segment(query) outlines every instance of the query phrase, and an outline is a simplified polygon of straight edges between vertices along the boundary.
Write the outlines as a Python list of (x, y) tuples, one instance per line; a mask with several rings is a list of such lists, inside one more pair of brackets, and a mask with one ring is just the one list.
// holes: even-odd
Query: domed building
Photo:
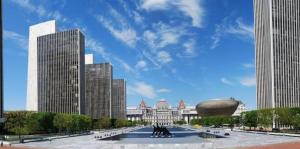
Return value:
[(192, 119), (196, 118), (200, 118), (197, 113), (194, 107), (195, 106), (186, 106), (183, 100), (180, 100), (180, 101), (178, 105), (179, 106), (173, 107), (164, 99), (160, 99), (153, 107), (153, 108), (146, 105), (145, 101), (143, 99), (137, 108), (128, 107), (127, 110), (127, 119), (135, 121), (136, 120), (142, 120), (147, 122), (152, 125), (157, 123), (160, 125), (168, 126), (172, 126), (175, 122), (182, 120), (185, 120), (188, 124)]

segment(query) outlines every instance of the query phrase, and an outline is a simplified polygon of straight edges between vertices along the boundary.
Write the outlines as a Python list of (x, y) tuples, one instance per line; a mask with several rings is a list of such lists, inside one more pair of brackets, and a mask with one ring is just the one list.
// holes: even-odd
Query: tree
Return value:
[(190, 122), (191, 125), (201, 125), (201, 119), (192, 119)]
[(256, 129), (257, 125), (257, 111), (246, 111), (248, 112), (244, 112), (240, 115), (242, 115), (242, 122), (244, 126), (248, 126), (250, 129), (250, 131), (252, 127), (255, 127)]
[(58, 129), (60, 133), (61, 132), (66, 130), (68, 131), (73, 127), (72, 123), (72, 119), (71, 115), (60, 113), (59, 113), (54, 116), (53, 123), (54, 127)]
[(257, 113), (258, 124), (265, 128), (270, 128), (268, 127), (272, 126), (273, 122), (273, 109), (261, 109), (263, 110), (258, 110)]
[(26, 124), (26, 119), (34, 112), (18, 111), (15, 112), (10, 112), (6, 113), (6, 117), (5, 128), (6, 129), (10, 132), (15, 134), (19, 136), (19, 139), (21, 143), (21, 139), (22, 141), (21, 135), (25, 135), (31, 133), (31, 132)]
[(297, 114), (293, 116), (292, 124), (294, 128), (295, 129), (299, 129), (300, 127), (300, 114), (297, 113)]
[(116, 119), (115, 123), (115, 127), (118, 128), (120, 128), (126, 126), (126, 122), (128, 121), (121, 119)]
[(98, 120), (98, 124), (100, 129), (107, 129), (111, 127), (111, 122), (110, 118), (106, 117), (102, 117), (104, 118), (101, 118)]
[(290, 108), (276, 108), (275, 111), (275, 117), (278, 122), (282, 125), (291, 126), (292, 124), (293, 117), (292, 117), (293, 115)]

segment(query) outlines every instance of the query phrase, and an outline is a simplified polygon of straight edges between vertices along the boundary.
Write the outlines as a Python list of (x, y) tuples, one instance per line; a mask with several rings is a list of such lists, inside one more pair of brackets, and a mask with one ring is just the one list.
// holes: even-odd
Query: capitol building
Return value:
[(195, 106), (186, 106), (183, 100), (179, 102), (177, 107), (173, 107), (165, 100), (163, 99), (159, 101), (152, 107), (148, 106), (147, 105), (144, 100), (142, 100), (138, 107), (127, 107), (127, 119), (133, 121), (144, 121), (149, 123), (150, 124), (154, 124), (159, 123), (157, 124), (167, 126), (171, 126), (175, 123), (174, 122), (183, 120), (187, 122), (189, 124), (192, 119), (197, 119), (201, 117), (197, 115), (197, 111), (195, 110)]

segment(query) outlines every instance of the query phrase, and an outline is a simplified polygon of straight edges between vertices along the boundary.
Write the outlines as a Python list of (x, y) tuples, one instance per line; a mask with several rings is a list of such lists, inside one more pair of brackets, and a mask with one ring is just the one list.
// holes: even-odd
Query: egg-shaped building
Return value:
[(233, 114), (237, 108), (240, 102), (233, 99), (218, 99), (216, 100), (210, 100), (204, 101), (196, 105), (196, 109), (198, 114), (203, 117), (208, 116), (229, 116)]

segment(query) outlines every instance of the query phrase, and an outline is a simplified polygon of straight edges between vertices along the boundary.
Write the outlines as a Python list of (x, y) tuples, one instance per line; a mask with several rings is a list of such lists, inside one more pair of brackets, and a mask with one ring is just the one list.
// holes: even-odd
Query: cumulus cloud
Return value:
[(28, 44), (27, 39), (25, 36), (15, 32), (13, 31), (5, 30), (3, 31), (4, 39), (13, 41), (15, 43), (21, 48), (25, 50), (29, 49), (28, 48)]
[[(137, 39), (137, 34), (135, 30), (134, 29), (127, 26), (123, 25), (120, 26), (120, 30), (114, 27), (113, 28), (114, 24), (118, 24), (117, 23), (113, 23), (112, 21), (107, 19), (100, 15), (96, 16), (97, 21), (103, 25), (107, 30), (109, 30), (112, 35), (117, 39), (121, 41), (131, 47), (135, 47)], [(123, 24), (122, 22), (121, 24)]]
[(254, 74), (253, 76), (249, 76), (243, 77), (240, 81), (241, 85), (249, 87), (255, 86), (256, 84), (256, 79)]
[(203, 27), (204, 9), (199, 0), (142, 0), (141, 4), (141, 8), (142, 8), (148, 11), (165, 10), (173, 9), (174, 8), (181, 12), (186, 16), (192, 19), (192, 25), (195, 27)]
[(142, 96), (150, 99), (154, 99), (157, 96), (154, 88), (152, 85), (144, 83), (145, 82), (136, 82), (133, 86), (129, 86), (129, 92), (132, 92), (138, 94)]
[(253, 25), (249, 25), (242, 22), (242, 18), (237, 18), (235, 22), (233, 23), (228, 21), (228, 18), (224, 18), (222, 21), (222, 23), (220, 24), (215, 25), (215, 29), (214, 33), (211, 37), (212, 41), (211, 49), (213, 49), (219, 46), (219, 44), (222, 38), (227, 35), (232, 35), (238, 38), (240, 38), (244, 40), (248, 40), (253, 41), (254, 35)]
[(255, 68), (255, 64), (251, 63), (245, 63), (241, 65), (245, 68)]
[(136, 30), (130, 26), (127, 20), (116, 10), (112, 8), (110, 8), (110, 19), (107, 18), (109, 17), (105, 17), (101, 15), (96, 15), (96, 20), (102, 25), (117, 39), (124, 43), (130, 47), (135, 47), (136, 43), (138, 39)]
[(196, 44), (195, 40), (191, 39), (189, 40), (183, 44), (183, 48), (184, 48), (182, 52), (178, 54), (176, 55), (180, 57), (191, 58), (197, 56), (196, 49)]
[(172, 61), (171, 55), (167, 52), (165, 51), (162, 51), (158, 52), (157, 56), (157, 60), (163, 64), (166, 64)]
[(153, 51), (155, 51), (157, 49), (163, 48), (169, 45), (173, 45), (178, 43), (181, 37), (186, 34), (186, 33), (185, 29), (181, 26), (171, 26), (161, 22), (159, 22), (152, 25), (153, 30), (148, 30), (144, 31), (143, 35), (143, 39), (152, 50)]
[(147, 62), (143, 60), (140, 60), (140, 62), (139, 60), (135, 66), (136, 69), (141, 70), (147, 71), (148, 70), (147, 66)]
[(31, 13), (35, 13), (40, 17), (45, 17), (49, 19), (54, 19), (59, 20), (63, 22), (67, 22), (69, 20), (63, 16), (60, 12), (56, 10), (54, 11), (50, 11), (46, 9), (46, 8), (41, 5), (36, 5), (30, 2), (30, 0), (12, 0), (10, 1), (23, 8), (26, 10)]
[(159, 89), (155, 92), (160, 93), (166, 93), (170, 92), (170, 90), (165, 88), (160, 88), (162, 89)]

